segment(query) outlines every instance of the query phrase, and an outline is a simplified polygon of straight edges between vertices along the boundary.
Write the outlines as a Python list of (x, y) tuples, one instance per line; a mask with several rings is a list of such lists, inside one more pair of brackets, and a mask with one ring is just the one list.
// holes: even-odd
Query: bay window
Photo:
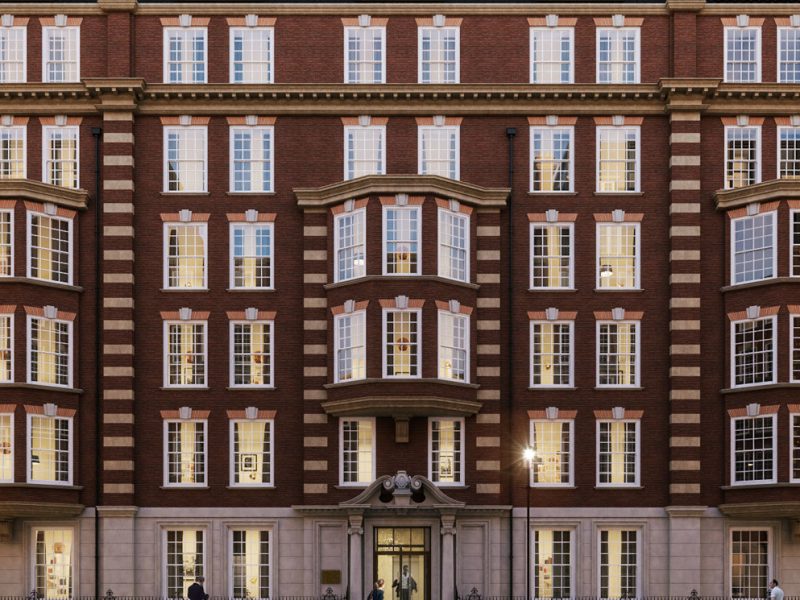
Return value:
[(33, 547), (33, 572), (35, 596), (44, 600), (55, 599), (72, 598), (74, 586), (74, 563), (77, 553), (74, 544), (74, 530), (70, 528), (47, 527), (32, 529)]
[(383, 377), (420, 377), (421, 349), (419, 341), (421, 337), (421, 312), (417, 310), (387, 310), (383, 312), (384, 326), (384, 354)]
[(68, 387), (72, 386), (72, 321), (46, 318), (28, 315), (28, 383)]
[(257, 486), (270, 487), (274, 485), (273, 478), (273, 466), (274, 446), (273, 439), (274, 420), (248, 419), (248, 420), (231, 420), (231, 486)]
[(638, 530), (610, 528), (599, 530), (600, 560), (600, 586), (600, 597), (605, 599), (616, 598), (638, 598), (639, 571), (639, 534)]
[(731, 373), (732, 387), (776, 383), (777, 344), (775, 339), (776, 333), (776, 318), (772, 317), (731, 321)]
[(383, 275), (421, 275), (420, 248), (421, 211), (419, 206), (402, 207), (385, 206), (383, 210), (384, 226), (383, 238), (384, 254)]
[(443, 379), (469, 383), (469, 316), (441, 310), (438, 313), (438, 378)]
[(429, 480), (438, 485), (464, 485), (464, 462), (463, 451), (464, 419), (437, 418), (429, 418)]
[(14, 218), (13, 211), (0, 210), (0, 277), (9, 277), (14, 275)]
[(636, 420), (598, 420), (597, 425), (598, 444), (597, 457), (597, 487), (609, 487), (634, 486), (639, 484), (639, 430), (640, 422)]
[(368, 486), (375, 478), (375, 458), (376, 452), (375, 419), (370, 417), (340, 419), (340, 484), (344, 486)]
[(72, 485), (72, 429), (73, 421), (71, 417), (50, 416), (29, 413), (27, 417), (28, 435), (27, 482), (55, 485)]
[(54, 216), (29, 211), (27, 215), (28, 233), (28, 246), (30, 254), (28, 265), (28, 277), (57, 283), (72, 284), (72, 237), (73, 219)]
[(334, 316), (334, 338), (335, 356), (334, 383), (364, 379), (366, 375), (366, 312), (362, 310), (349, 313), (341, 314)]
[[(777, 127), (778, 147), (778, 177), (785, 179), (800, 179), (800, 126), (796, 127)], [(800, 76), (797, 81), (800, 82)]]
[(168, 529), (164, 531), (164, 596), (171, 599), (188, 598), (188, 588), (197, 581), (197, 577), (205, 577), (206, 573), (205, 531), (201, 529)]
[(336, 215), (334, 219), (334, 243), (336, 259), (334, 270), (334, 281), (337, 282), (366, 276), (366, 212), (364, 208), (354, 211)]
[(230, 553), (232, 568), (231, 597), (237, 599), (267, 599), (271, 597), (271, 574), (272, 570), (271, 551), (271, 541), (272, 533), (269, 529), (246, 528), (236, 528), (230, 531), (231, 540)]
[(8, 383), (14, 380), (14, 314), (0, 314), (0, 383)]
[(230, 228), (231, 259), (230, 270), (230, 285), (232, 289), (270, 289), (274, 288), (273, 273), (273, 249), (274, 227), (273, 223), (231, 223)]
[(207, 422), (203, 420), (164, 420), (165, 447), (164, 464), (164, 487), (206, 486), (207, 443), (206, 438)]
[(0, 482), (7, 483), (14, 481), (14, 412), (4, 412), (0, 414)]
[(776, 211), (771, 211), (754, 215), (731, 219), (731, 248), (732, 252), (731, 267), (731, 281), (733, 285), (768, 279), (775, 277), (777, 268), (776, 235)]
[(207, 29), (203, 27), (182, 27), (180, 28), (165, 28), (163, 36), (164, 52), (164, 82), (174, 84), (197, 84), (206, 83), (207, 63)]
[(776, 414), (753, 417), (743, 417), (731, 419), (731, 485), (744, 484), (765, 484), (777, 482), (777, 429)]
[(438, 245), (439, 249), (438, 276), (464, 282), (469, 282), (469, 251), (470, 219), (469, 215), (440, 208), (438, 212), (438, 220), (439, 228)]

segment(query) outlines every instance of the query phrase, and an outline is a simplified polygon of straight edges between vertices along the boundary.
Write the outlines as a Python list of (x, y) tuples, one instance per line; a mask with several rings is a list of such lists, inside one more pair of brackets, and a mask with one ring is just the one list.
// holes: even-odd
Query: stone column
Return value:
[(363, 514), (350, 514), (348, 518), (349, 554), (350, 555), (348, 580), (350, 591), (350, 598), (357, 599), (364, 597), (363, 590), (363, 532)]
[(455, 582), (454, 578), (455, 568), (455, 535), (456, 531), (455, 522), (456, 518), (454, 514), (443, 514), (441, 517), (441, 550), (442, 562), (440, 571), (441, 573), (441, 600), (454, 600), (455, 596)]

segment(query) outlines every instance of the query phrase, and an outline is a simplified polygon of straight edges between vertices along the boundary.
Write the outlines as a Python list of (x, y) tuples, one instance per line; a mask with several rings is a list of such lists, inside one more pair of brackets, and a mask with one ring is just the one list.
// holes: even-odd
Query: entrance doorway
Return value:
[[(375, 579), (385, 579), (385, 600), (430, 600), (430, 527), (376, 527), (374, 531), (375, 539), (374, 567)], [(396, 581), (396, 587), (392, 587)]]

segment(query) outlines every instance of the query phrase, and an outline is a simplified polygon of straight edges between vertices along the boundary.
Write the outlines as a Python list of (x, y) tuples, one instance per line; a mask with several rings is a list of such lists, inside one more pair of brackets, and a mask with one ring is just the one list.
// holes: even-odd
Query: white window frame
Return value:
[[(418, 59), (417, 63), (418, 69), (418, 83), (425, 85), (451, 85), (460, 83), (460, 26), (448, 25), (441, 27), (437, 27), (428, 25), (418, 26), (418, 38), (417, 53)], [(450, 30), (455, 31), (455, 68), (454, 81), (424, 81), (423, 74), (423, 39), (425, 30), (441, 31)], [(433, 52), (433, 45), (430, 50)]]
[[(784, 179), (796, 179), (800, 178), (800, 126), (793, 126), (778, 126), (776, 129), (776, 151), (777, 155), (776, 160), (776, 178), (781, 179), (781, 169), (782, 163), (781, 150), (782, 134), (785, 129), (796, 133), (798, 142), (796, 151), (798, 167), (797, 175), (793, 177), (783, 178)], [(800, 39), (800, 29), (798, 29), (799, 35), (799, 41)]]
[[(470, 373), (471, 364), (470, 357), (471, 352), (470, 337), (471, 320), (469, 314), (453, 313), (448, 310), (438, 310), (437, 323), (437, 378), (442, 380), (468, 384), (471, 380)], [(456, 319), (464, 321), (464, 353), (465, 357), (464, 376), (463, 380), (453, 377), (444, 377), (442, 374), (442, 362), (444, 358), (443, 354), (442, 333), (444, 326), (443, 320), (448, 318), (453, 319), (453, 323)]]
[[(596, 182), (595, 193), (602, 194), (636, 194), (641, 193), (641, 126), (612, 126), (596, 126), (596, 157), (595, 161), (596, 169)], [(630, 131), (634, 132), (636, 149), (635, 155), (634, 174), (634, 190), (605, 190), (601, 189), (601, 162), (601, 143), (602, 133), (606, 131), (619, 131), (623, 132)]]
[[(465, 458), (466, 442), (465, 419), (462, 417), (428, 417), (428, 450), (427, 454), (428, 460), (428, 479), (438, 487), (465, 487), (465, 470), (466, 462)], [(458, 446), (454, 451), (460, 458), (458, 462), (458, 470), (459, 476), (457, 481), (449, 482), (434, 481), (433, 460), (433, 423), (436, 421), (451, 421), (460, 424), (460, 440)]]
[[(534, 222), (529, 224), (529, 290), (569, 290), (574, 289), (574, 224), (566, 222), (556, 222), (552, 223), (542, 222)], [(569, 232), (569, 263), (567, 267), (568, 271), (568, 286), (538, 286), (534, 285), (534, 251), (534, 231), (538, 228), (556, 228), (560, 230), (565, 229)], [(551, 255), (543, 255), (544, 258)], [(548, 233), (548, 239), (550, 234)]]
[[(162, 427), (163, 429), (163, 448), (162, 453), (163, 465), (162, 469), (163, 477), (163, 482), (162, 484), (164, 488), (209, 488), (209, 471), (208, 456), (209, 438), (208, 419), (164, 419)], [(169, 424), (174, 423), (184, 423), (187, 422), (192, 422), (196, 424), (202, 424), (203, 430), (203, 483), (173, 483), (169, 481), (170, 454), (169, 449)], [(195, 425), (195, 435), (197, 432), (197, 425)]]
[[(275, 488), (275, 432), (274, 419), (240, 419), (238, 418), (229, 420), (229, 486), (237, 488)], [(237, 423), (253, 423), (258, 422), (265, 423), (265, 427), (269, 432), (269, 483), (258, 482), (256, 483), (236, 483), (235, 478), (236, 474), (235, 429)]]
[[(730, 380), (730, 384), (731, 388), (743, 388), (757, 386), (769, 385), (777, 383), (778, 355), (778, 350), (779, 334), (778, 329), (777, 316), (772, 316), (762, 317), (755, 319), (750, 319), (732, 320), (730, 324), (729, 358)], [(772, 325), (772, 375), (770, 381), (736, 384), (736, 326), (741, 323), (755, 323), (760, 321), (770, 321)]]
[[(16, 445), (15, 440), (15, 412), (0, 412), (0, 419), (8, 418), (9, 422), (9, 430), (10, 448), (8, 448), (8, 454), (10, 462), (10, 478), (4, 478), (0, 477), (0, 483), (13, 483), (15, 480), (15, 449)], [(0, 453), (5, 452), (6, 448), (0, 447)], [(30, 469), (26, 474), (30, 475)]]
[[(333, 361), (334, 383), (357, 381), (366, 379), (367, 367), (367, 338), (366, 334), (367, 318), (365, 310), (360, 310), (350, 313), (344, 313), (334, 316), (334, 322), (333, 326), (334, 334), (334, 354)], [(351, 352), (351, 361), (355, 361), (358, 357), (356, 354), (358, 348), (361, 348), (362, 354), (361, 359), (364, 364), (363, 368), (364, 372), (363, 376), (357, 377), (353, 376), (343, 379), (339, 367), (339, 353), (348, 350)], [(341, 347), (340, 332), (339, 322), (347, 318), (351, 318), (351, 323), (350, 327), (351, 331), (350, 337), (354, 344), (346, 348)], [(355, 340), (352, 331), (353, 330), (352, 319), (363, 319), (361, 330), (362, 336), (360, 340)]]
[[(376, 428), (376, 421), (375, 417), (341, 417), (339, 420), (339, 448), (338, 452), (339, 472), (339, 487), (349, 487), (364, 488), (369, 486), (376, 478), (376, 466), (377, 444), (378, 438)], [(372, 426), (372, 448), (371, 457), (372, 461), (371, 472), (371, 478), (369, 482), (344, 482), (344, 425), (345, 421), (371, 422)]]
[[(629, 320), (597, 320), (596, 323), (596, 387), (604, 389), (629, 389), (641, 387), (641, 367), (640, 367), (642, 352), (642, 333), (641, 320)], [(636, 338), (635, 359), (632, 366), (635, 370), (632, 384), (601, 384), (600, 379), (600, 350), (601, 346), (600, 333), (601, 326), (606, 324), (618, 325), (631, 324), (636, 326)]]
[[(37, 567), (37, 543), (36, 539), (39, 532), (58, 531), (70, 531), (72, 539), (70, 558), (70, 573), (72, 598), (78, 597), (80, 586), (80, 559), (81, 549), (79, 543), (79, 535), (76, 531), (76, 528), (70, 523), (57, 522), (53, 523), (45, 521), (41, 521), (34, 524), (30, 528), (30, 573), (33, 591), (36, 592), (37, 586), (37, 575), (36, 571)], [(38, 598), (44, 597), (33, 593)]]
[[(343, 176), (344, 180), (349, 180), (357, 177), (354, 171), (350, 173), (350, 154), (351, 150), (350, 141), (350, 132), (364, 132), (366, 131), (377, 132), (380, 146), (380, 155), (377, 159), (373, 159), (369, 161), (378, 165), (378, 169), (374, 174), (382, 175), (386, 174), (386, 125), (371, 125), (367, 126), (353, 125), (348, 125), (344, 127), (343, 135), (344, 139), (343, 156)], [(355, 144), (351, 151), (355, 154), (359, 151), (358, 144)], [(354, 160), (354, 162), (368, 162), (366, 161), (360, 161)], [(364, 175), (358, 175), (359, 178)]]
[[(52, 284), (69, 285), (73, 285), (74, 261), (74, 219), (72, 218), (55, 215), (49, 215), (42, 212), (28, 210), (26, 216), (26, 241), (28, 250), (26, 264), (26, 276), (37, 281), (45, 281)], [(68, 241), (68, 264), (67, 281), (63, 282), (34, 276), (32, 271), (33, 267), (32, 263), (33, 245), (32, 235), (33, 221), (34, 216), (56, 221), (66, 222), (68, 225), (67, 229)], [(54, 271), (51, 262), (50, 270)]]
[[(81, 26), (67, 26), (63, 27), (49, 26), (43, 26), (42, 31), (42, 83), (75, 83), (81, 81)], [(63, 81), (54, 81), (49, 78), (48, 67), (50, 63), (49, 49), (48, 46), (49, 37), (53, 31), (61, 31), (65, 32), (69, 35), (75, 35), (75, 55), (74, 60), (65, 62), (74, 62), (76, 66), (76, 73), (74, 79), (66, 79)]]
[[(168, 592), (168, 584), (169, 580), (168, 575), (169, 566), (168, 557), (168, 531), (187, 531), (202, 532), (203, 536), (202, 546), (203, 550), (202, 555), (202, 576), (206, 578), (206, 586), (207, 584), (208, 576), (212, 570), (208, 562), (208, 546), (210, 542), (209, 530), (204, 526), (200, 526), (193, 524), (184, 525), (166, 526), (161, 529), (162, 574), (162, 587), (163, 593), (162, 597), (166, 599), (177, 600), (176, 597), (170, 596)], [(185, 586), (185, 579), (183, 585)]]
[[(604, 85), (631, 85), (641, 83), (641, 27), (597, 27), (595, 36), (596, 40), (596, 57), (595, 61), (596, 71), (596, 83)], [(635, 36), (634, 45), (634, 70), (633, 81), (614, 81), (613, 78), (608, 81), (601, 81), (600, 41), (602, 36), (606, 32), (611, 32), (622, 35), (627, 32), (634, 32)], [(614, 64), (613, 61), (608, 64)]]
[[(358, 84), (365, 85), (384, 84), (386, 80), (387, 48), (386, 26), (374, 26), (372, 25), (364, 27), (354, 25), (344, 27), (343, 60), (343, 82), (347, 84)], [(366, 82), (357, 80), (350, 80), (350, 69), (351, 63), (349, 53), (349, 37), (352, 32), (365, 32), (367, 31), (380, 32), (381, 48), (381, 57), (380, 76), (379, 80)], [(356, 72), (360, 73), (359, 66), (362, 61), (355, 61), (356, 68)], [(364, 52), (372, 52), (367, 50), (361, 50)], [(375, 61), (363, 61), (370, 63)]]
[(234, 594), (234, 569), (233, 536), (235, 531), (262, 532), (267, 532), (269, 540), (268, 566), (268, 573), (270, 597), (278, 597), (275, 593), (273, 562), (274, 558), (274, 548), (276, 541), (275, 527), (271, 525), (265, 526), (258, 524), (248, 524), (239, 526), (233, 525), (229, 526), (227, 535), (228, 539), (227, 557), (228, 563), (228, 579), (229, 583), (228, 588), (230, 598), (238, 598)]
[(0, 270), (0, 279), (7, 277), (15, 277), (15, 214), (13, 209), (4, 210), (0, 210), (0, 216), (5, 215), (9, 215), (9, 244), (8, 248), (9, 252), (9, 261), (8, 265), (9, 273), (5, 276)]
[[(795, 435), (794, 428), (794, 421), (798, 420), (798, 427), (800, 427), (800, 412), (791, 412), (789, 415), (789, 479), (790, 483), (800, 483), (800, 429)], [(797, 470), (797, 476), (794, 475)], [(12, 431), (13, 434), (13, 426)]]
[[(770, 211), (752, 215), (747, 215), (740, 217), (730, 219), (730, 284), (734, 286), (773, 279), (777, 277), (778, 259), (779, 248), (778, 243), (778, 224), (777, 211)], [(768, 277), (747, 279), (740, 281), (736, 281), (737, 252), (736, 254), (736, 223), (753, 219), (769, 216), (773, 233), (771, 246), (772, 250), (772, 276)], [(791, 230), (790, 232), (790, 245), (791, 243)]]
[[(529, 325), (529, 386), (532, 388), (570, 388), (574, 387), (574, 373), (575, 369), (574, 350), (574, 321), (568, 320), (530, 320)], [(569, 373), (568, 382), (563, 384), (543, 384), (534, 382), (534, 330), (537, 325), (568, 325), (569, 349), (568, 359)], [(544, 356), (543, 353), (538, 356)]]
[(767, 582), (774, 576), (774, 561), (773, 557), (774, 547), (774, 534), (772, 526), (729, 526), (727, 538), (728, 543), (726, 557), (728, 576), (725, 588), (730, 595), (730, 597), (734, 597), (732, 588), (733, 578), (733, 534), (737, 531), (755, 531), (767, 533)]
[[(229, 324), (229, 384), (231, 388), (242, 389), (269, 389), (275, 387), (275, 381), (274, 377), (275, 367), (275, 320), (231, 320)], [(255, 384), (239, 384), (235, 383), (235, 327), (238, 325), (268, 325), (269, 331), (268, 335), (269, 355), (269, 383)]]
[(734, 130), (747, 129), (755, 130), (755, 169), (754, 180), (751, 185), (762, 182), (762, 143), (761, 126), (749, 125), (741, 127), (737, 125), (726, 125), (724, 128), (723, 159), (724, 170), (723, 179), (724, 189), (739, 189), (739, 187), (730, 186), (728, 179), (729, 162), (736, 162), (734, 161), (729, 161), (728, 155), (729, 147), (729, 132)]
[[(641, 223), (637, 222), (622, 222), (618, 223), (596, 223), (595, 247), (595, 286), (597, 290), (616, 291), (637, 290), (641, 289)], [(635, 237), (634, 256), (634, 280), (632, 286), (616, 287), (602, 286), (602, 271), (604, 263), (601, 263), (601, 231), (625, 227), (633, 227)]]
[[(597, 488), (622, 488), (639, 487), (641, 483), (641, 446), (642, 428), (640, 419), (629, 419), (596, 419), (596, 482), (595, 484)], [(600, 480), (601, 450), (601, 423), (633, 423), (635, 427), (636, 446), (635, 453), (635, 464), (634, 481), (629, 483), (602, 483)]]
[[(187, 222), (165, 222), (163, 225), (163, 247), (162, 251), (163, 261), (163, 290), (182, 290), (202, 291), (208, 289), (208, 275), (209, 267), (208, 260), (209, 250), (208, 227), (206, 222), (198, 221), (191, 221)], [(197, 227), (204, 246), (203, 263), (203, 281), (201, 287), (188, 287), (174, 286), (170, 285), (170, 256), (169, 252), (170, 248), (170, 234), (172, 227), (176, 230), (191, 227)]]
[[(168, 194), (204, 194), (208, 192), (208, 130), (207, 126), (182, 126), (163, 126), (163, 185), (162, 192)], [(178, 133), (192, 131), (192, 130), (202, 132), (201, 136), (203, 147), (203, 181), (201, 189), (178, 190), (169, 190), (169, 137), (170, 133), (174, 132)], [(179, 165), (190, 160), (190, 159), (179, 157), (177, 163)], [(180, 146), (184, 143), (181, 137), (179, 140), (179, 155), (181, 151)], [(179, 166), (178, 175), (181, 171)]]
[[(575, 51), (574, 35), (575, 27), (530, 27), (529, 40), (529, 72), (531, 84), (547, 85), (570, 84), (574, 83)], [(534, 40), (536, 35), (541, 33), (566, 33), (569, 41), (569, 69), (567, 81), (537, 81), (536, 78), (536, 66), (543, 62), (534, 60)], [(563, 61), (549, 61), (544, 64), (550, 64), (563, 63)]]
[[(777, 27), (776, 38), (776, 82), (781, 83), (800, 83), (800, 78), (794, 81), (781, 79), (781, 67), (784, 61), (781, 61), (781, 38), (786, 32), (793, 31), (797, 34), (799, 43), (800, 41), (800, 28), (796, 27)], [(800, 62), (800, 47), (798, 48), (797, 61), (791, 61), (793, 62)]]
[[(8, 319), (9, 325), (8, 333), (9, 337), (9, 347), (7, 351), (9, 355), (10, 370), (9, 371), (9, 378), (4, 380), (0, 378), (0, 383), (11, 383), (15, 381), (15, 366), (14, 364), (16, 356), (15, 349), (15, 315), (12, 313), (0, 313), (0, 320)], [(0, 360), (4, 360), (2, 356), (0, 356)], [(5, 413), (0, 412), (0, 416)], [(0, 354), (2, 354), (2, 350), (0, 350)]]
[[(382, 275), (389, 277), (416, 277), (422, 275), (423, 266), (422, 257), (423, 242), (422, 233), (422, 224), (423, 214), (422, 207), (418, 205), (414, 206), (406, 206), (388, 205), (383, 207), (382, 214)], [(416, 213), (416, 237), (417, 259), (415, 272), (403, 273), (390, 273), (388, 269), (388, 222), (387, 215), (390, 210), (402, 212)], [(409, 233), (414, 233), (411, 229)]]
[[(208, 344), (208, 320), (163, 320), (163, 387), (173, 389), (207, 389), (209, 385)], [(200, 384), (170, 384), (170, 374), (169, 329), (170, 325), (203, 325), (203, 351), (204, 362), (203, 377), (204, 381)]]
[[(456, 125), (430, 126), (421, 124), (418, 128), (418, 174), (423, 175), (429, 174), (426, 166), (427, 162), (425, 156), (423, 144), (423, 137), (427, 131), (448, 131), (455, 135), (455, 150), (454, 167), (450, 170), (454, 173), (453, 180), (460, 180), (460, 126)], [(448, 174), (447, 178), (450, 178)]]
[[(208, 83), (209, 44), (208, 43), (208, 28), (203, 26), (197, 26), (181, 27), (169, 26), (163, 28), (162, 40), (163, 62), (163, 83), (170, 85), (199, 85)], [(169, 39), (172, 32), (188, 33), (193, 32), (198, 32), (202, 33), (203, 43), (203, 80), (199, 81), (183, 80), (183, 67), (181, 70), (181, 81), (170, 81), (170, 50)], [(180, 65), (192, 64), (196, 61), (191, 60), (187, 60), (187, 53), (191, 53), (191, 49), (182, 48), (180, 60), (176, 63)]]
[[(25, 482), (35, 484), (42, 484), (50, 486), (73, 486), (74, 466), (74, 417), (69, 417), (57, 416), (49, 417), (44, 415), (27, 413), (26, 418), (26, 473)], [(32, 421), (33, 417), (67, 421), (68, 427), (68, 481), (42, 480), (36, 480), (32, 478), (32, 453), (33, 449), (32, 444)]]
[[(367, 236), (366, 219), (366, 209), (362, 208), (350, 212), (346, 212), (335, 215), (333, 224), (334, 236), (334, 248), (335, 256), (333, 268), (334, 282), (348, 281), (366, 276), (367, 249), (366, 234)], [(361, 244), (355, 244), (347, 248), (356, 248), (361, 247), (363, 250), (363, 265), (356, 265), (354, 257), (352, 267), (353, 277), (343, 277), (340, 271), (339, 264), (339, 255), (344, 251), (341, 247), (341, 238), (340, 234), (339, 221), (345, 218), (352, 218), (354, 221), (353, 227), (354, 239), (357, 240), (358, 236), (356, 229), (360, 229), (360, 234)], [(358, 222), (360, 219), (360, 227)]]
[[(269, 194), (274, 193), (275, 163), (275, 150), (274, 127), (269, 125), (261, 125), (257, 126), (229, 126), (229, 194)], [(262, 142), (264, 137), (269, 137), (269, 156), (267, 160), (257, 160), (252, 158), (247, 161), (250, 165), (251, 189), (245, 190), (236, 190), (235, 171), (235, 133), (245, 132), (250, 134), (251, 146), (251, 153), (254, 146), (254, 137), (260, 134)], [(253, 176), (255, 164), (269, 164), (269, 179), (263, 181), (263, 189), (253, 189)]]
[[(529, 164), (529, 193), (536, 194), (567, 194), (574, 193), (574, 169), (575, 159), (574, 155), (575, 145), (574, 126), (550, 126), (536, 125), (529, 128), (530, 141)], [(569, 136), (568, 165), (567, 173), (568, 181), (568, 189), (564, 190), (538, 190), (534, 189), (534, 166), (536, 162), (535, 158), (534, 135), (549, 134), (552, 149), (553, 134), (567, 132)], [(557, 162), (554, 157), (550, 162)]]
[[(81, 163), (80, 142), (80, 130), (79, 126), (74, 126), (67, 125), (63, 126), (42, 126), (42, 181), (52, 185), (60, 185), (54, 183), (50, 180), (48, 167), (51, 163), (49, 156), (51, 139), (50, 135), (52, 131), (74, 132), (75, 148), (75, 187), (70, 189), (78, 189), (80, 186), (80, 167)], [(61, 164), (66, 161), (60, 159)]]
[[(52, 387), (69, 388), (73, 388), (74, 350), (74, 330), (72, 321), (63, 319), (46, 319), (42, 317), (27, 315), (26, 324), (27, 341), (26, 344), (26, 355), (27, 375), (26, 382), (30, 384)], [(32, 342), (32, 321), (35, 319), (45, 321), (52, 321), (56, 323), (63, 323), (67, 325), (67, 334), (69, 339), (67, 356), (68, 366), (67, 370), (68, 376), (68, 380), (66, 384), (50, 383), (32, 380), (32, 368), (33, 364), (32, 357), (33, 353)]]
[(575, 440), (574, 433), (574, 419), (529, 419), (529, 426), (528, 439), (529, 447), (533, 448), (536, 452), (534, 460), (541, 458), (535, 442), (535, 425), (540, 422), (545, 423), (558, 423), (562, 425), (566, 423), (568, 425), (569, 437), (569, 442), (568, 481), (560, 483), (546, 483), (536, 482), (534, 476), (534, 467), (533, 463), (528, 470), (528, 483), (529, 487), (540, 488), (555, 488), (574, 487)]
[[(229, 287), (231, 291), (244, 291), (271, 290), (275, 289), (275, 228), (273, 222), (257, 222), (253, 223), (243, 222), (232, 222), (229, 226)], [(270, 261), (269, 268), (269, 275), (270, 285), (266, 286), (236, 286), (236, 268), (235, 264), (236, 256), (235, 251), (234, 234), (237, 229), (241, 229), (245, 230), (245, 247), (247, 244), (247, 238), (251, 236), (255, 243), (256, 229), (263, 228), (269, 229), (269, 257)], [(252, 256), (243, 255), (242, 258), (252, 258)]]
[(541, 594), (537, 585), (538, 564), (535, 562), (537, 549), (537, 542), (536, 537), (537, 533), (546, 531), (555, 532), (567, 532), (569, 535), (569, 589), (567, 595), (555, 596), (556, 598), (560, 597), (569, 598), (575, 597), (575, 592), (577, 576), (576, 570), (575, 558), (577, 542), (577, 535), (574, 526), (558, 526), (557, 524), (542, 526), (537, 526), (532, 524), (528, 533), (530, 540), (531, 556), (528, 558), (531, 563), (530, 587), (533, 598), (547, 598)]
[(800, 383), (800, 377), (795, 377), (795, 363), (797, 359), (798, 368), (800, 369), (800, 335), (795, 336), (794, 324), (797, 319), (798, 323), (798, 331), (800, 331), (800, 314), (795, 314), (789, 313), (789, 328), (788, 332), (789, 350), (789, 381), (793, 383)]
[[(762, 80), (762, 34), (760, 26), (749, 26), (745, 27), (731, 26), (724, 27), (723, 54), (722, 76), (725, 83), (760, 83)], [(756, 31), (756, 46), (755, 50), (756, 56), (756, 64), (755, 79), (751, 81), (737, 80), (728, 78), (728, 65), (730, 61), (728, 51), (729, 35), (732, 30), (740, 31), (751, 30)]]
[[(21, 139), (22, 143), (22, 151), (21, 162), (22, 166), (21, 173), (22, 173), (21, 178), (27, 178), (27, 127), (20, 125), (13, 125), (9, 126), (0, 126), (0, 132), (17, 132), (21, 134), (13, 139)], [(10, 160), (8, 161), (3, 161), (10, 165), (14, 162)], [(2, 179), (12, 179), (8, 178), (3, 177)]]
[(642, 574), (643, 568), (642, 561), (643, 532), (641, 526), (613, 525), (612, 524), (606, 525), (604, 524), (597, 527), (597, 588), (598, 592), (597, 596), (602, 600), (612, 600), (602, 597), (602, 531), (636, 531), (636, 591), (635, 598), (641, 598), (642, 582)]
[[(400, 309), (394, 308), (384, 308), (382, 311), (382, 377), (385, 379), (418, 379), (422, 377), (423, 361), (423, 355), (422, 330), (423, 326), (421, 309), (415, 308)], [(416, 367), (417, 375), (388, 375), (387, 334), (387, 318), (389, 312), (402, 312), (415, 313), (417, 317)]]
[[(731, 486), (746, 486), (778, 483), (778, 439), (779, 435), (777, 418), (777, 414), (761, 414), (754, 416), (748, 416), (734, 417), (730, 418), (730, 423), (729, 474)], [(763, 419), (771, 421), (772, 437), (772, 443), (771, 448), (772, 456), (771, 467), (773, 476), (769, 479), (757, 479), (741, 481), (736, 479), (736, 464), (737, 460), (736, 441), (736, 423), (741, 421)]]
[[(270, 84), (274, 83), (275, 60), (274, 49), (274, 42), (275, 32), (274, 27), (265, 27), (261, 26), (255, 27), (246, 27), (236, 26), (229, 29), (229, 83), (241, 85), (244, 84)], [(236, 81), (235, 76), (235, 52), (234, 47), (236, 35), (241, 31), (252, 32), (264, 32), (267, 36), (267, 40), (268, 56), (266, 61), (259, 61), (267, 66), (267, 79), (264, 81), (249, 79), (244, 76), (242, 81)]]
[[(790, 265), (789, 276), (795, 278), (800, 276), (800, 210), (789, 210), (789, 247)], [(794, 229), (795, 219), (797, 219), (798, 229), (798, 241), (795, 245), (794, 239)], [(795, 246), (797, 247), (798, 256), (795, 256)], [(795, 269), (798, 269), (798, 274), (795, 276)]]
[[(437, 212), (438, 237), (437, 242), (439, 257), (437, 264), (438, 276), (444, 278), (456, 281), (466, 282), (470, 282), (470, 263), (471, 259), (470, 248), (471, 226), (470, 228), (471, 219), (470, 215), (465, 213), (456, 212), (440, 207)], [(457, 248), (449, 244), (444, 244), (442, 235), (443, 221), (445, 216), (458, 220), (464, 221), (464, 278), (452, 276), (452, 265), (448, 274), (441, 258), (444, 249)]]
[(2, 76), (0, 83), (4, 84), (23, 83), (27, 83), (27, 26), (12, 26), (10, 27), (3, 27), (1, 33), (17, 34), (21, 32), (20, 38), (22, 59), (21, 62), (21, 77), (17, 78), (10, 78), (4, 77), (7, 71), (11, 61), (4, 61), (0, 66), (0, 73)]

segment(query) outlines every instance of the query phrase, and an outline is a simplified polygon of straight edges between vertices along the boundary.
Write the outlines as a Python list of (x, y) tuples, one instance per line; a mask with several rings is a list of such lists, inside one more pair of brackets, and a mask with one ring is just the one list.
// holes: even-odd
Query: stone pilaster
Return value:
[(349, 514), (348, 519), (349, 553), (350, 553), (348, 580), (350, 594), (350, 598), (364, 598), (363, 587), (363, 536), (364, 532), (363, 525), (363, 514)]
[(99, 553), (101, 557), (100, 574), (101, 591), (113, 590), (114, 597), (135, 596), (136, 551), (135, 538), (135, 521), (137, 508), (130, 506), (98, 506), (100, 537)]
[(456, 517), (454, 514), (443, 514), (441, 517), (441, 524), (440, 528), (441, 538), (441, 554), (442, 558), (441, 579), (441, 600), (454, 600), (455, 596), (455, 549)]

